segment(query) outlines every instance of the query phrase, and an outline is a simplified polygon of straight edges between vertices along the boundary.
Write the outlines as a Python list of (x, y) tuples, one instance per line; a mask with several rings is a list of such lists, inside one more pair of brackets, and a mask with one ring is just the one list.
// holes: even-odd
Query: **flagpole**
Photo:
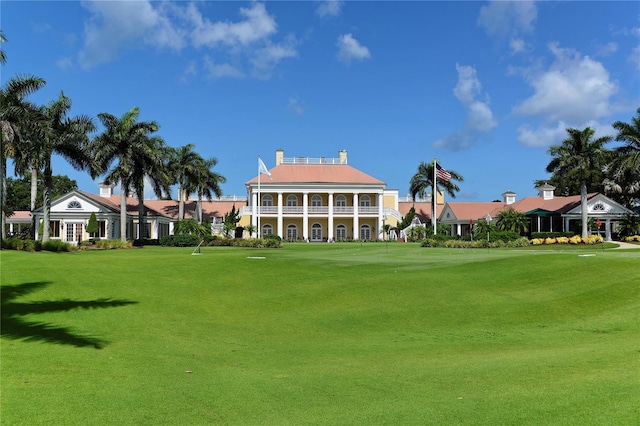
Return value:
[(437, 231), (436, 230), (436, 215), (437, 193), (437, 176), (436, 171), (437, 167), (436, 160), (434, 157), (433, 164), (433, 192), (432, 205), (432, 217), (433, 235), (436, 235)]
[(260, 155), (258, 155), (258, 189), (257, 210), (257, 228), (258, 228), (256, 232), (257, 233), (256, 238), (260, 238), (261, 234), (260, 225), (260, 209), (261, 201), (260, 196), (261, 198), (260, 189), (261, 176), (260, 165)]

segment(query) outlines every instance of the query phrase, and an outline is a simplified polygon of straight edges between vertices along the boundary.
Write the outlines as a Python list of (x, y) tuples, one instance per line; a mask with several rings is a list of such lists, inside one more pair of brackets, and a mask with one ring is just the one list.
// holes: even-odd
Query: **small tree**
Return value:
[(227, 237), (231, 236), (235, 231), (237, 223), (240, 221), (240, 212), (235, 209), (235, 203), (232, 207), (232, 210), (224, 215), (223, 220), (224, 225), (223, 226), (224, 235)]
[(97, 235), (95, 235), (99, 230), (99, 225), (96, 216), (94, 212), (92, 212), (89, 219), (86, 229), (86, 231), (91, 237), (95, 237)]
[(249, 233), (249, 235), (251, 238), (253, 234), (257, 231), (257, 227), (251, 224), (244, 226), (244, 230)]
[(521, 235), (528, 231), (528, 220), (525, 214), (517, 211), (511, 207), (507, 207), (498, 214), (496, 224), (497, 229), (504, 231), (507, 231), (519, 233)]

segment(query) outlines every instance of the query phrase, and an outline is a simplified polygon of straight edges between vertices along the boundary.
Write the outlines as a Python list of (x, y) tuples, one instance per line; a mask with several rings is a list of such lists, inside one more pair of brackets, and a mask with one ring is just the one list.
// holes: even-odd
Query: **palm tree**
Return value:
[(587, 184), (590, 174), (600, 172), (603, 166), (602, 161), (607, 151), (603, 146), (612, 139), (608, 136), (593, 139), (595, 132), (592, 128), (587, 127), (582, 130), (567, 128), (568, 137), (559, 145), (551, 146), (548, 151), (552, 158), (546, 168), (547, 172), (566, 176), (573, 179), (577, 179), (580, 183), (582, 238), (588, 238)]
[(167, 165), (172, 153), (172, 149), (167, 146), (162, 138), (157, 136), (152, 137), (148, 136), (135, 138), (136, 143), (132, 147), (133, 151), (131, 169), (132, 173), (129, 177), (128, 181), (131, 188), (135, 191), (138, 201), (138, 238), (141, 244), (145, 237), (144, 218), (145, 212), (144, 197), (144, 183), (146, 179), (152, 184), (153, 190), (157, 197), (161, 197), (164, 193), (169, 194), (171, 181), (169, 174)]
[(67, 117), (71, 107), (71, 99), (61, 93), (58, 99), (50, 103), (41, 110), (40, 130), (42, 143), (40, 150), (42, 155), (44, 191), (43, 196), (43, 219), (44, 223), (42, 241), (47, 241), (49, 237), (49, 219), (51, 204), (52, 176), (52, 158), (54, 154), (60, 155), (64, 158), (77, 170), (86, 170), (90, 171), (94, 169), (90, 148), (89, 133), (95, 131), (95, 125), (91, 117), (84, 115), (80, 115), (73, 117)]
[(197, 173), (198, 165), (202, 160), (199, 154), (192, 150), (196, 145), (190, 144), (175, 149), (169, 162), (168, 167), (174, 177), (174, 183), (178, 183), (178, 199), (179, 203), (178, 220), (184, 220), (184, 210), (185, 200), (188, 196), (187, 189), (195, 178)]
[(620, 121), (615, 121), (612, 126), (619, 132), (615, 140), (623, 143), (623, 145), (618, 147), (614, 150), (615, 156), (612, 162), (607, 166), (606, 170), (610, 176), (605, 180), (605, 188), (611, 192), (623, 194), (627, 205), (632, 205), (640, 200), (640, 108), (637, 108), (637, 117), (633, 117), (631, 123), (627, 123)]
[[(449, 180), (436, 179), (436, 184), (434, 189), (434, 162), (429, 163), (421, 162), (417, 171), (410, 180), (410, 193), (414, 201), (417, 195), (424, 199), (427, 188), (431, 188), (431, 199), (432, 207), (434, 207), (436, 202), (436, 192), (441, 193), (445, 191), (454, 199), (456, 195), (460, 190), (459, 186), (453, 181), (464, 182), (463, 176), (452, 170), (447, 170), (451, 177)], [(434, 214), (433, 223), (436, 220)]]
[[(107, 113), (99, 113), (98, 118), (106, 129), (93, 140), (93, 149), (97, 167), (93, 174), (95, 176), (106, 174), (105, 183), (120, 183), (121, 191), (120, 234), (121, 241), (126, 242), (127, 211), (126, 202), (127, 196), (132, 188), (133, 156), (135, 152), (134, 146), (140, 143), (140, 138), (146, 138), (150, 134), (158, 130), (158, 124), (153, 121), (137, 122), (140, 112), (137, 106), (119, 118)], [(116, 165), (112, 167), (113, 161), (117, 161)]]
[(17, 76), (10, 79), (0, 90), (0, 211), (1, 218), (0, 231), (0, 244), (4, 236), (6, 201), (6, 161), (8, 157), (15, 158), (20, 157), (22, 150), (20, 144), (22, 140), (21, 130), (29, 128), (34, 123), (32, 119), (37, 107), (25, 98), (47, 84), (44, 79), (33, 76)]
[(528, 220), (525, 214), (517, 211), (509, 206), (504, 209), (499, 213), (497, 215), (496, 227), (503, 231), (508, 231), (517, 233), (521, 235), (528, 231)]
[(196, 192), (198, 198), (197, 205), (197, 210), (198, 222), (201, 223), (203, 219), (202, 204), (203, 197), (211, 200), (213, 196), (219, 197), (223, 194), (219, 184), (227, 182), (225, 177), (211, 170), (217, 163), (217, 159), (213, 157), (205, 160), (201, 158), (197, 164), (197, 168), (192, 180), (189, 185), (189, 188)]
[[(6, 55), (3, 49), (0, 49), (0, 64), (3, 65), (6, 63)], [(3, 43), (7, 41), (6, 37), (5, 37), (3, 32), (0, 28), (0, 43)]]

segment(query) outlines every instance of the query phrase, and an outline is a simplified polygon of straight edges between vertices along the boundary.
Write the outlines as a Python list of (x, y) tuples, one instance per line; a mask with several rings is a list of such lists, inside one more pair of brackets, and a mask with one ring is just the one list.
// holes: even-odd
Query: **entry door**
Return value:
[(82, 240), (83, 223), (74, 223), (66, 222), (66, 241), (70, 243), (77, 243)]
[(311, 241), (322, 241), (322, 229), (321, 225), (316, 223), (312, 225), (311, 236)]

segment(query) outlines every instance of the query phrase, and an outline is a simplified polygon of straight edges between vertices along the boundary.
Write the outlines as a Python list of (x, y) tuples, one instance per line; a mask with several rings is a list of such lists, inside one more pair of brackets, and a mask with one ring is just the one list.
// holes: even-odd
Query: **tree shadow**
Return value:
[(3, 286), (0, 290), (0, 336), (14, 340), (37, 341), (83, 347), (91, 346), (98, 349), (103, 348), (108, 342), (96, 337), (80, 335), (74, 332), (69, 328), (43, 322), (30, 322), (22, 318), (26, 315), (53, 312), (64, 312), (76, 309), (91, 309), (115, 307), (138, 303), (134, 301), (104, 298), (88, 301), (77, 301), (66, 299), (51, 301), (40, 301), (24, 303), (15, 302), (16, 299), (51, 284), (50, 282), (32, 282), (11, 286)]

